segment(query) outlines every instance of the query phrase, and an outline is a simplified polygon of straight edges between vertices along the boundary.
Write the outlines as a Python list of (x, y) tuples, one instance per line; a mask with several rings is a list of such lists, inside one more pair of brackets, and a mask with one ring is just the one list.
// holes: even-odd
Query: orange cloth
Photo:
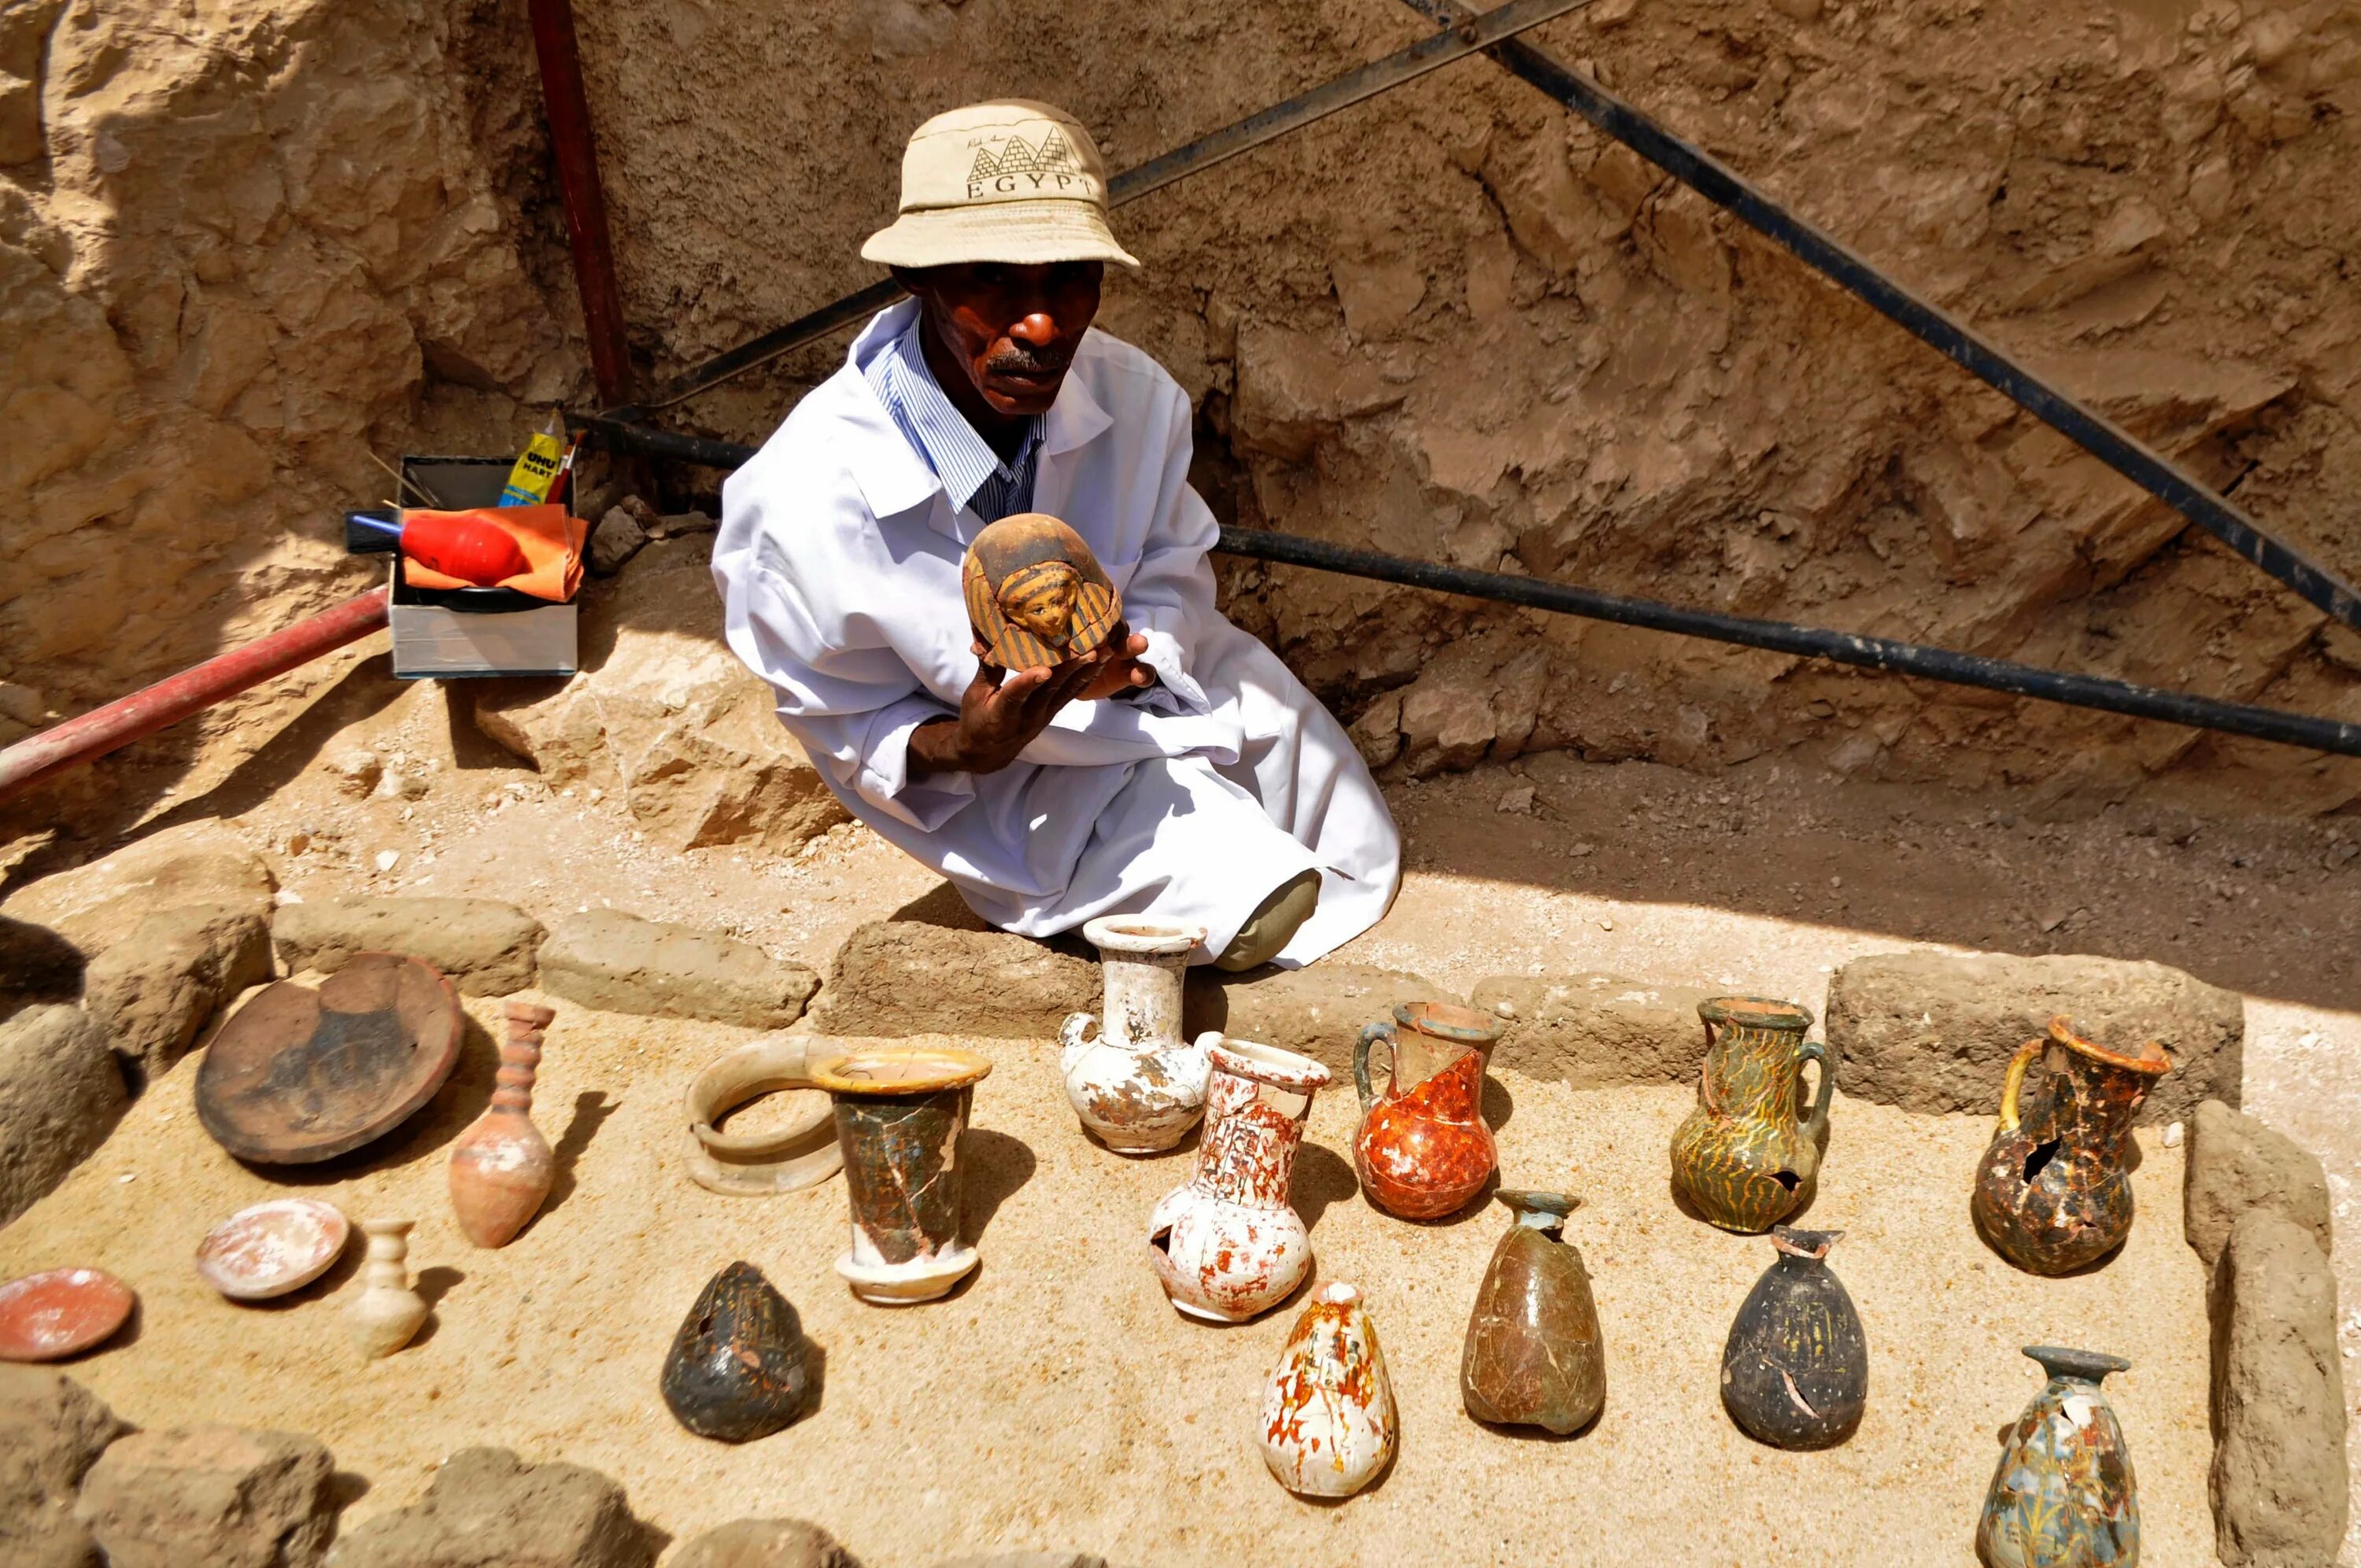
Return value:
[[(588, 521), (569, 516), (562, 504), (543, 504), (531, 506), (470, 509), (439, 515), (467, 517), (500, 527), (515, 539), (530, 565), (529, 570), (493, 585), (558, 603), (570, 602), (578, 588), (583, 571), (582, 554), (588, 532)], [(404, 578), (412, 587), (453, 589), (478, 586), (434, 570), (405, 557)], [(403, 519), (433, 514), (421, 510), (407, 510)]]

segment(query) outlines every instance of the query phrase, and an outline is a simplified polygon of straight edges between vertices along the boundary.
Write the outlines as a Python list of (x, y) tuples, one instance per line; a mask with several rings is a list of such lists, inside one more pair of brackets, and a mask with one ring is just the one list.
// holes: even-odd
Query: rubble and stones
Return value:
[(2246, 1013), (2240, 997), (2163, 964), (2083, 956), (1958, 955), (1919, 951), (1860, 958), (1838, 969), (1830, 981), (1825, 1023), (1827, 1040), (1839, 1054), (1839, 1081), (1845, 1094), (1927, 1113), (1993, 1113), (1998, 1104), (1998, 1085), (2012, 1054), (2026, 1040), (2042, 1036), (2052, 1015), (2068, 1014), (2087, 1038), (2129, 1049), (2151, 1038), (2164, 1045), (2174, 1064), (2150, 1091), (2137, 1116), (2142, 1124), (2184, 1120), (2208, 1097), (2235, 1102), (2241, 1092)]
[(2184, 1234), (2209, 1267), (2217, 1266), (2235, 1225), (2246, 1213), (2260, 1211), (2277, 1213), (2311, 1235), (2323, 1256), (2332, 1254), (2334, 1224), (2329, 1188), (2321, 1159), (2283, 1135), (2215, 1100), (2199, 1105), (2191, 1123), (2184, 1194)]
[(656, 521), (653, 510), (636, 497), (627, 497), (622, 502), (609, 508), (597, 517), (588, 545), (588, 565), (593, 573), (601, 576), (613, 576), (651, 539), (648, 524)]
[(334, 1462), (329, 1451), (314, 1438), (288, 1432), (246, 1431), (222, 1424), (144, 1431), (120, 1438), (107, 1448), (82, 1482), (77, 1514), (114, 1568), (319, 1568), (335, 1533), (340, 1503), (334, 1483)]
[(71, 1376), (53, 1367), (0, 1364), (0, 1560), (16, 1568), (85, 1568), (96, 1560), (97, 1548), (75, 1513), (76, 1497), (84, 1478), (110, 1443), (131, 1429)]
[(269, 927), (256, 913), (233, 906), (200, 905), (152, 914), (86, 967), (82, 1006), (110, 1031), (114, 1048), (123, 1059), (126, 1080), (136, 1088), (175, 1064), (217, 1012), (248, 987), (268, 981), (272, 973)]
[(28, 1007), (0, 1025), (0, 1225), (5, 1225), (53, 1189), (65, 1175), (104, 1141), (129, 1101), (125, 1080), (105, 1027), (81, 1009), (61, 1003)]
[(442, 1465), (419, 1503), (368, 1520), (348, 1532), (335, 1547), (335, 1568), (653, 1568), (657, 1552), (653, 1531), (631, 1515), (623, 1487), (597, 1471), (565, 1463), (526, 1464), (506, 1449), (473, 1446), (455, 1453)]
[(268, 919), (278, 883), (269, 867), (221, 820), (208, 818), (154, 832), (97, 861), (41, 877), (11, 893), (0, 904), (0, 916), (54, 931), (91, 959), (129, 936), (143, 920), (163, 912), (202, 905), (247, 910)]
[(277, 911), (270, 932), (281, 965), (291, 973), (306, 970), (331, 973), (361, 951), (391, 951), (413, 957), (441, 970), (464, 995), (501, 995), (529, 988), (534, 981), (536, 956), (545, 937), (542, 924), (511, 904), (487, 899), (409, 896), (324, 899), (291, 905)]
[(651, 843), (672, 850), (744, 842), (776, 850), (796, 850), (850, 817), (778, 724), (773, 693), (719, 639), (721, 614), (704, 541), (684, 539), (654, 543), (638, 552), (618, 576), (587, 594), (581, 633), (581, 673), (566, 680), (485, 681), (475, 696), (475, 723), (490, 740), (534, 766), (550, 788), (591, 788), (620, 795)]
[(831, 977), (813, 1009), (813, 1025), (823, 1034), (849, 1036), (889, 1036), (937, 1033), (1001, 1038), (1052, 1037), (1071, 1013), (1096, 1011), (1104, 998), (1098, 966), (1066, 944), (1051, 945), (994, 930), (947, 927), (914, 920), (872, 922), (856, 929), (837, 954)]
[(1510, 1020), (1491, 1060), (1537, 1077), (1560, 1078), (1579, 1089), (1623, 1084), (1696, 1082), (1708, 1044), (1696, 1008), (1714, 993), (1699, 988), (1653, 984), (1609, 975), (1586, 973), (1563, 976), (1495, 976), (1480, 981), (1471, 994), (1471, 1005)]
[(2337, 1561), (2348, 1522), (2351, 1482), (2346, 1444), (2346, 1410), (2336, 1342), (2336, 1289), (2326, 1255), (2311, 1231), (2268, 1206), (2250, 1208), (2236, 1220), (2215, 1268), (2210, 1307), (2214, 1338), (2211, 1396), (2217, 1439), (2209, 1479), (2220, 1559), (2234, 1568), (2328, 1568)]
[(862, 1568), (857, 1559), (819, 1527), (799, 1520), (770, 1519), (737, 1519), (703, 1532), (684, 1544), (670, 1560), (667, 1568)]
[(781, 1028), (796, 1021), (819, 986), (819, 976), (807, 965), (773, 959), (761, 948), (726, 935), (641, 918), (612, 909), (595, 909), (558, 918), (539, 952), (540, 986), (545, 992), (604, 1011), (701, 1019), (759, 1028)]

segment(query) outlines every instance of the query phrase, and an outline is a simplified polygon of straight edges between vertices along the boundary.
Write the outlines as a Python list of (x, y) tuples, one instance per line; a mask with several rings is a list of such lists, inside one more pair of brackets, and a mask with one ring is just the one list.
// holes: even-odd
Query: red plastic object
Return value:
[(187, 718), (217, 702), (368, 634), (387, 623), (390, 589), (380, 587), (333, 609), (0, 750), (0, 802), (5, 802), (50, 774), (87, 762)]
[(493, 521), (465, 514), (430, 513), (406, 517), (401, 538), (402, 553), (408, 558), (435, 571), (478, 586), (489, 587), (531, 570), (531, 564), (514, 537)]
[(0, 1286), (0, 1362), (44, 1362), (60, 1359), (99, 1344), (118, 1331), (137, 1302), (133, 1291), (115, 1277), (99, 1269), (74, 1267), (27, 1275)]

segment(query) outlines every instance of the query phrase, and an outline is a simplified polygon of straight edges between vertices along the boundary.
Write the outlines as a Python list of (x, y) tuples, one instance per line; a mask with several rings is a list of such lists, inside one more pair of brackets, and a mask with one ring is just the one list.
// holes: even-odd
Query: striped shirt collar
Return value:
[(1030, 510), (1045, 421), (1038, 415), (1030, 421), (1016, 455), (1005, 463), (950, 400), (925, 363), (918, 317), (914, 313), (907, 326), (863, 366), (862, 374), (914, 451), (928, 465), (956, 508), (971, 510), (984, 522)]

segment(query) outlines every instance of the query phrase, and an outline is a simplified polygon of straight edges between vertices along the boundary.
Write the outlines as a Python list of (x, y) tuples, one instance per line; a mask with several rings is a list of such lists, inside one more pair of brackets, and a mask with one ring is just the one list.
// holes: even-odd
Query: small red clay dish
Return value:
[(214, 1227), (200, 1245), (194, 1264), (201, 1277), (223, 1295), (236, 1300), (259, 1300), (284, 1295), (312, 1282), (327, 1270), (343, 1252), (350, 1232), (346, 1218), (331, 1204), (306, 1198), (281, 1198), (249, 1206)]
[(112, 1276), (96, 1268), (60, 1268), (20, 1277), (0, 1286), (0, 1362), (47, 1362), (71, 1355), (103, 1343), (122, 1326), (136, 1302), (134, 1291)]

